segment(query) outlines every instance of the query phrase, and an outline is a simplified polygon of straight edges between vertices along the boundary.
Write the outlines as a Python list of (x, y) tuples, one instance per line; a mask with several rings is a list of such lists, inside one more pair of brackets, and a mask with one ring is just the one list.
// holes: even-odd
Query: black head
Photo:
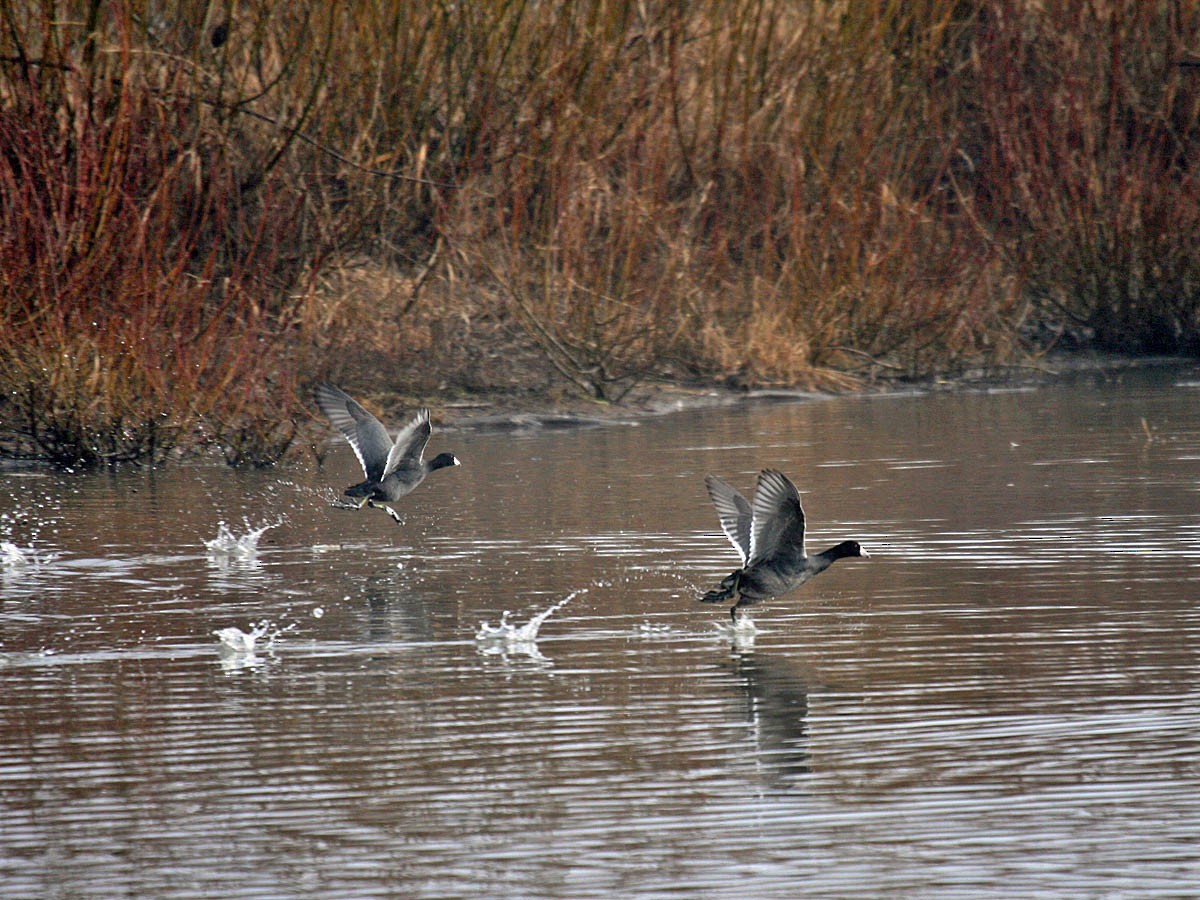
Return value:
[(870, 558), (867, 552), (857, 541), (849, 540), (836, 545), (829, 551), (831, 556), (835, 559), (854, 557), (865, 558)]
[(432, 459), (429, 463), (429, 470), (435, 470), (440, 468), (461, 465), (460, 461), (452, 454), (448, 452), (443, 452)]

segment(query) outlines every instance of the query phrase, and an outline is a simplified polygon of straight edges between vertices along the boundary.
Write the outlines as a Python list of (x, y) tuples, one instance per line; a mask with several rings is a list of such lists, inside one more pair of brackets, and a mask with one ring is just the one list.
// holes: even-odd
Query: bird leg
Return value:
[(740, 588), (740, 584), (742, 572), (740, 570), (734, 574), (734, 583), (731, 590), (731, 594), (735, 604), (730, 608), (731, 619), (735, 625), (738, 619), (738, 610), (742, 603), (742, 598)]
[(331, 508), (350, 510), (361, 510), (368, 503), (368, 499), (364, 498), (361, 502), (354, 503), (340, 500), (331, 503)]
[(363, 503), (374, 509), (378, 509), (384, 511), (398, 524), (403, 524), (403, 519), (394, 509), (387, 505), (376, 502), (369, 498)]

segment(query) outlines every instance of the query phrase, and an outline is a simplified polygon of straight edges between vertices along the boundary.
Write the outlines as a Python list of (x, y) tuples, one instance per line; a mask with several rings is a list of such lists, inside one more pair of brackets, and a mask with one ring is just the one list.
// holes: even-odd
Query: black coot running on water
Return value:
[(322, 412), (343, 435), (354, 451), (367, 479), (346, 489), (345, 495), (361, 500), (354, 508), (368, 507), (385, 510), (398, 524), (403, 520), (386, 502), (394, 502), (414, 490), (432, 470), (461, 464), (451, 453), (442, 453), (427, 462), (423, 460), (423, 453), (432, 432), (427, 409), (421, 409), (399, 432), (393, 442), (382, 423), (350, 396), (332, 384), (322, 383), (315, 388), (315, 399)]
[(820, 553), (808, 557), (805, 547), (805, 516), (797, 490), (790, 480), (779, 471), (768, 469), (759, 474), (753, 505), (735, 489), (717, 476), (708, 475), (705, 481), (723, 530), (740, 554), (743, 566), (722, 580), (717, 588), (706, 593), (700, 600), (710, 603), (734, 601), (729, 614), (737, 622), (739, 609), (782, 595), (798, 587), (840, 559), (848, 557), (868, 558), (869, 554), (855, 541), (845, 541)]

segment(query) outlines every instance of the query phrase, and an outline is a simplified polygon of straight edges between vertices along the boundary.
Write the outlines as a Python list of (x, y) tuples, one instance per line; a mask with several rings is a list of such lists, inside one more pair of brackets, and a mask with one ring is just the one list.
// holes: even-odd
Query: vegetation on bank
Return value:
[(76, 465), (166, 456), (216, 446), (234, 463), (268, 464), (287, 452), (308, 414), (307, 385), (330, 376), (355, 389), (425, 393), (480, 390), (508, 381), (526, 353), (575, 391), (613, 402), (644, 378), (840, 386), (883, 374), (911, 376), (1020, 359), (1063, 338), (1122, 353), (1200, 351), (1200, 66), (1200, 5), (1190, 0), (942, 0), (794, 3), (787, 0), (416, 3), (382, 0), (349, 3), (114, 0), (28, 0), (0, 5), (0, 452)]

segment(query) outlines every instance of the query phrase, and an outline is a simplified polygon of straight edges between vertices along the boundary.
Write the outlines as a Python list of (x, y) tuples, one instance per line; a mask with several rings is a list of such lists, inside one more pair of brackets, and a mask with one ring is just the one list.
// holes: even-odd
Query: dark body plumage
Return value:
[(400, 517), (383, 502), (394, 502), (414, 490), (432, 470), (461, 464), (451, 453), (442, 453), (428, 462), (423, 459), (424, 450), (432, 432), (427, 409), (421, 409), (399, 432), (393, 442), (382, 423), (350, 396), (332, 384), (322, 383), (315, 388), (315, 401), (331, 423), (341, 432), (353, 449), (364, 471), (365, 480), (346, 489), (345, 495), (361, 500), (358, 506), (368, 506), (385, 510), (399, 523)]
[(736, 621), (739, 609), (782, 595), (798, 587), (841, 558), (869, 556), (856, 541), (845, 541), (821, 553), (808, 556), (805, 549), (805, 517), (797, 490), (790, 480), (780, 472), (767, 469), (760, 473), (752, 506), (737, 490), (713, 474), (706, 477), (706, 485), (724, 531), (740, 554), (744, 566), (723, 579), (717, 587), (700, 598), (707, 603), (732, 602), (731, 617)]

